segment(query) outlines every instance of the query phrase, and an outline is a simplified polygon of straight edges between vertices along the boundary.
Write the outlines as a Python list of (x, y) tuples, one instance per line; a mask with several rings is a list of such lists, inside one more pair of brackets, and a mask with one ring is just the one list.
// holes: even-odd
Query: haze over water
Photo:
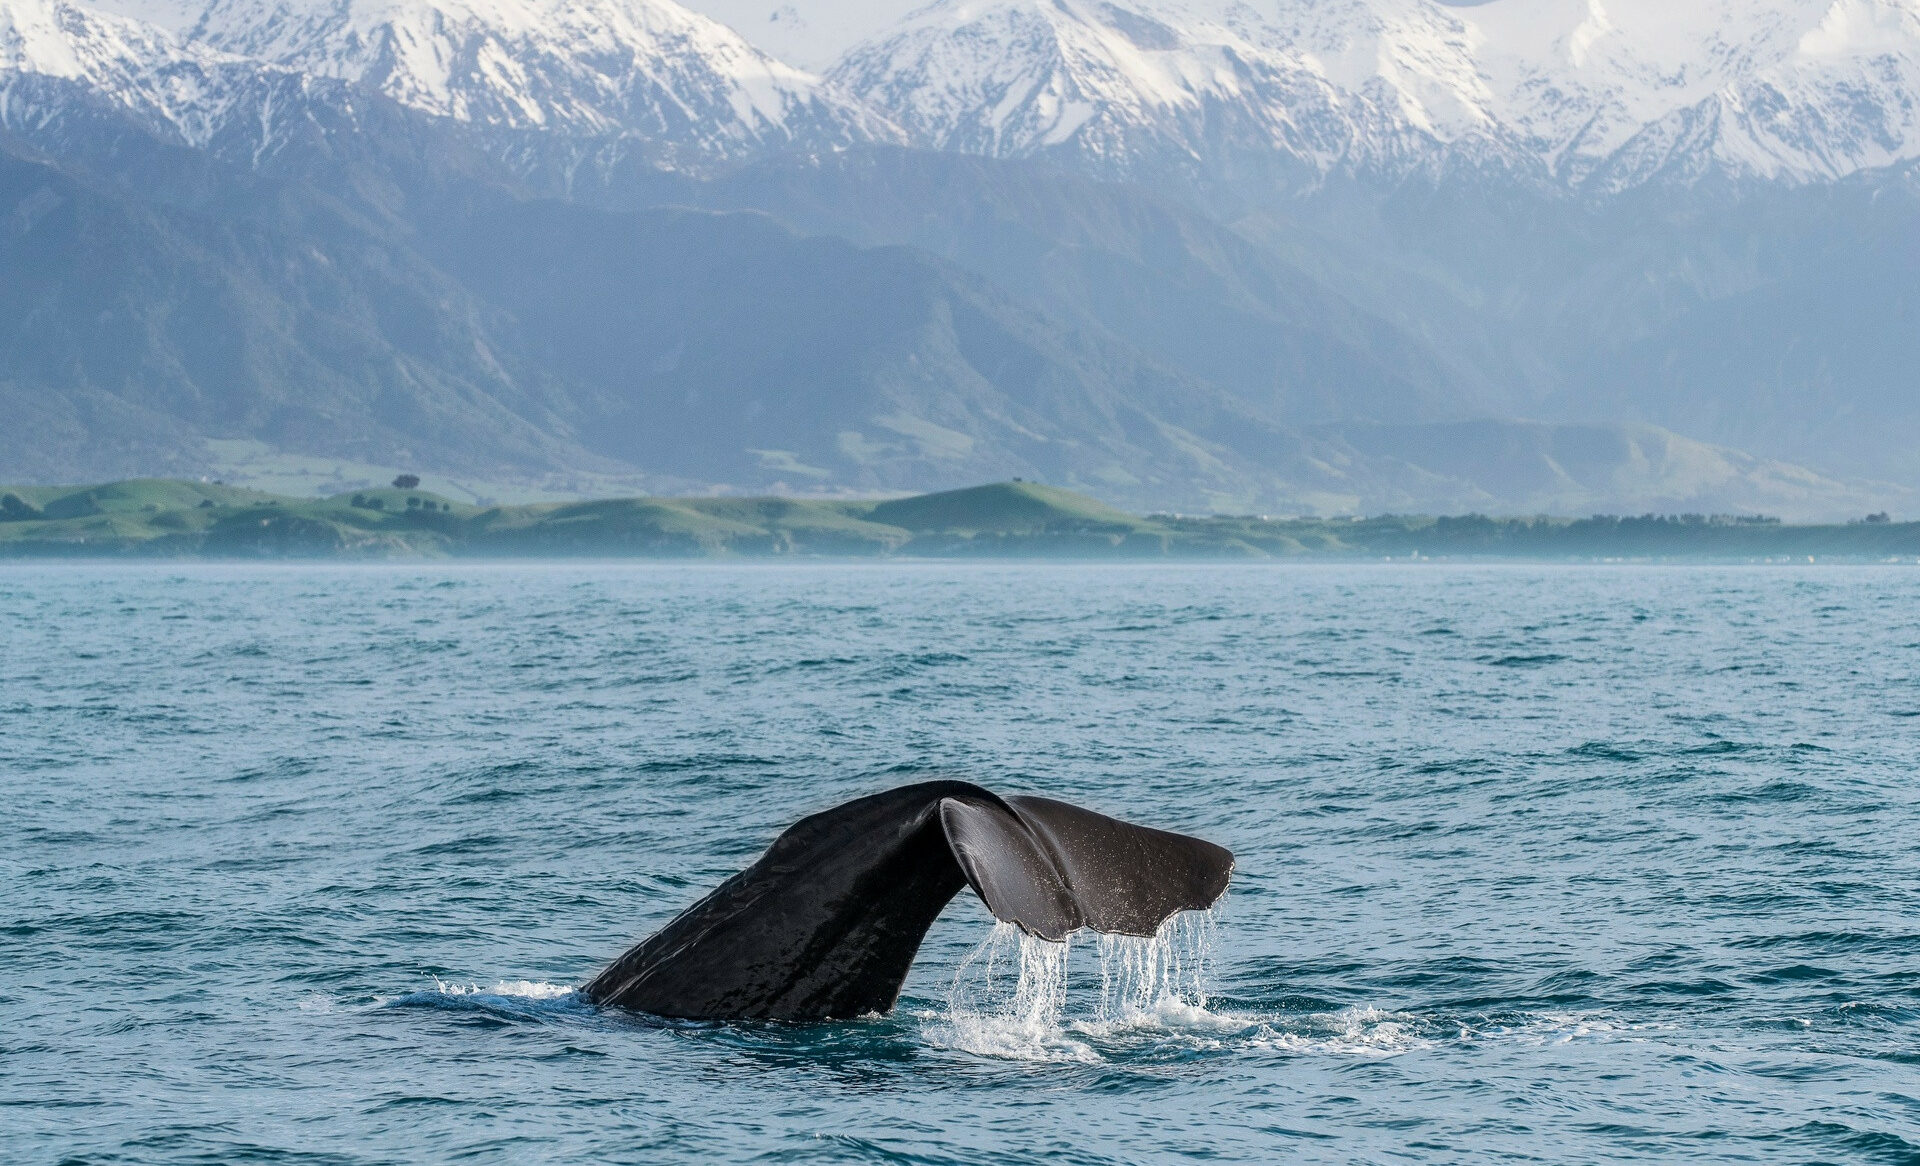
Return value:
[[(393, 1161), (1133, 1162), (1152, 1157), (1301, 1162), (1920, 1161), (1920, 572), (1905, 568), (887, 566), (19, 567), (0, 576), (0, 1092), (0, 1156), (12, 1161), (371, 1163)], [(1206, 1004), (1102, 1023), (1097, 943), (1076, 936), (1059, 1024), (984, 1038), (948, 1008), (955, 975), (993, 926), (966, 891), (933, 930), (895, 1015), (832, 1026), (662, 1026), (588, 1007), (570, 989), (756, 854), (798, 816), (859, 794), (939, 774), (1055, 797), (1231, 846), (1238, 868), (1211, 947)]]

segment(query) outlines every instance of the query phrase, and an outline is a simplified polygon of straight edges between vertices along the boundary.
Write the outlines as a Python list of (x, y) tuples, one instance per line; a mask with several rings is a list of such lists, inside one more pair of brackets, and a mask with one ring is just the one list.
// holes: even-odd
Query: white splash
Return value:
[(997, 923), (986, 939), (960, 963), (950, 995), (943, 1043), (979, 1055), (1029, 1060), (1098, 1061), (1089, 1046), (1067, 1037), (1061, 1025), (1067, 1001), (1067, 967), (1071, 938), (1058, 944), (1026, 934), (1013, 924)]
[(532, 999), (539, 1000), (561, 998), (577, 991), (577, 986), (525, 980), (499, 981), (488, 987), (475, 984), (461, 984), (441, 980), (438, 976), (434, 976), (435, 991), (448, 996), (469, 996), (473, 995)]
[(1335, 1013), (1310, 1015), (1284, 1029), (1263, 1023), (1247, 1038), (1247, 1047), (1279, 1049), (1299, 1054), (1387, 1058), (1433, 1047), (1433, 1041), (1422, 1034), (1423, 1022), (1419, 1016), (1357, 1005)]

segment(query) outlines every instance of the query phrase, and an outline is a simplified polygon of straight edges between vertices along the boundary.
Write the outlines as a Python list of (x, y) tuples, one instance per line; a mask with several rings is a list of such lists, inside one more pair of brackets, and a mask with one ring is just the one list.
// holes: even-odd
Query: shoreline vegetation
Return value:
[(144, 478), (94, 486), (0, 486), (0, 560), (91, 559), (593, 559), (988, 558), (1100, 560), (1301, 560), (1548, 559), (1594, 561), (1920, 561), (1920, 522), (1891, 522), (1883, 515), (1845, 524), (1791, 525), (1759, 516), (1647, 515), (1584, 518), (1385, 516), (1359, 519), (1128, 514), (1066, 489), (1018, 481), (881, 501), (751, 497), (635, 498), (485, 507), (461, 504), (417, 488), (374, 489), (324, 498), (299, 498), (205, 482)]

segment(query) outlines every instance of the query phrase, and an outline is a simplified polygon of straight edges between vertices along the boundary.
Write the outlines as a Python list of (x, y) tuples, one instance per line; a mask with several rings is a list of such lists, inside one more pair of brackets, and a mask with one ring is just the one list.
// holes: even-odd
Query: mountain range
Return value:
[(821, 0), (814, 13), (716, 0), (735, 27), (666, 0), (0, 0), (0, 478), (25, 482), (333, 466), (326, 489), (398, 466), (495, 493), (629, 488), (842, 494), (939, 489), (1014, 474), (1087, 490), (1121, 506), (1242, 512), (1748, 510), (1819, 519), (1903, 505), (1920, 486), (1920, 4), (1913, 0), (1610, 0), (1263, 0), (942, 0), (879, 25)]

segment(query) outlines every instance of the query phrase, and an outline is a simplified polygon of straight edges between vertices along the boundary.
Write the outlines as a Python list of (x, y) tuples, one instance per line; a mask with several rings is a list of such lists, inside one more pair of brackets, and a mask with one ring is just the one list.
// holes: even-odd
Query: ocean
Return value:
[[(7, 566), (0, 584), (0, 1158), (10, 1163), (758, 1162), (1920, 1162), (1920, 571), (1907, 567), (889, 565)], [(937, 776), (1047, 795), (1231, 847), (1236, 874), (1225, 902), (1152, 945), (1076, 934), (1063, 950), (1010, 935), (964, 890), (933, 928), (894, 1014), (825, 1025), (667, 1023), (590, 1006), (574, 989), (809, 813), (864, 793)]]

